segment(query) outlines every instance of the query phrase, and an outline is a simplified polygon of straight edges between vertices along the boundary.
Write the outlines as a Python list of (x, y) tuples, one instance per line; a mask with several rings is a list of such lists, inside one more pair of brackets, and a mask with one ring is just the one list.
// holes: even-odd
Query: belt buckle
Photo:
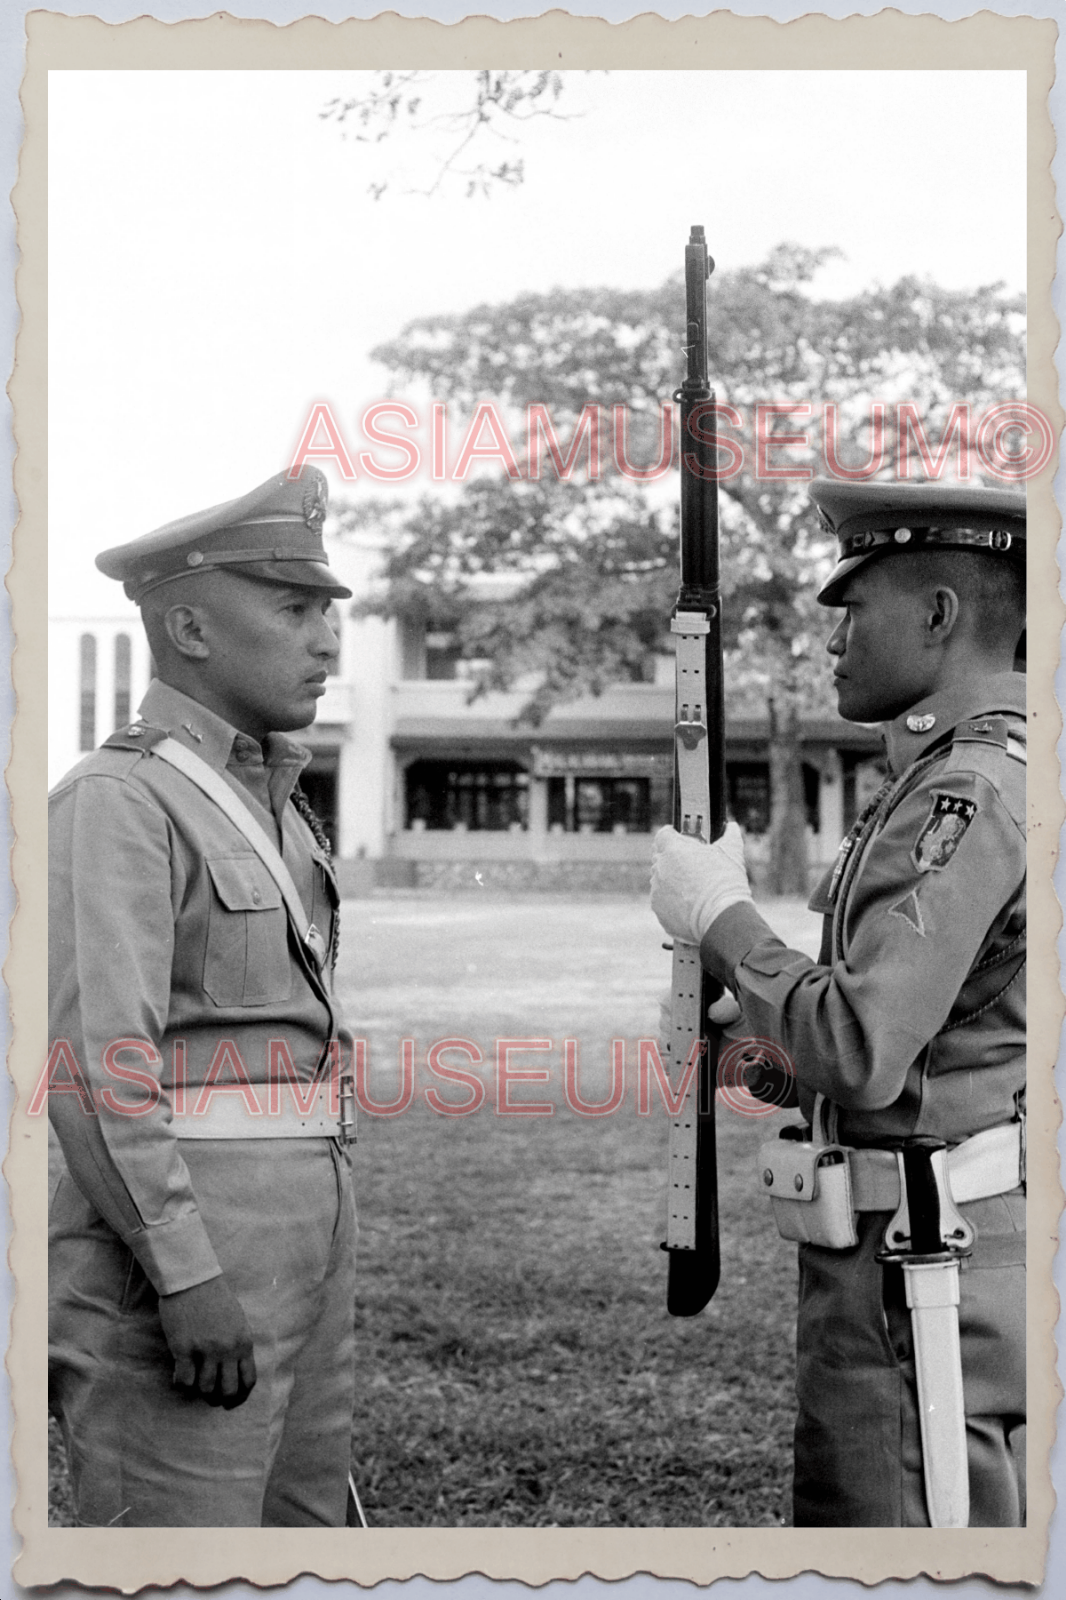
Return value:
[(356, 1144), (356, 1107), (354, 1079), (349, 1073), (342, 1073), (339, 1082), (339, 1142), (346, 1146)]

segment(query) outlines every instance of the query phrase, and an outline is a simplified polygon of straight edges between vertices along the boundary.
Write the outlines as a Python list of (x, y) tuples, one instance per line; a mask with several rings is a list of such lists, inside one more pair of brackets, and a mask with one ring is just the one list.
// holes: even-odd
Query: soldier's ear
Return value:
[(960, 610), (960, 602), (955, 590), (947, 586), (938, 586), (932, 593), (926, 619), (927, 633), (927, 642), (932, 646), (943, 644), (954, 631), (958, 622)]
[(185, 603), (180, 603), (168, 608), (164, 618), (164, 626), (168, 637), (174, 649), (187, 659), (206, 659), (210, 653), (206, 642), (199, 608)]

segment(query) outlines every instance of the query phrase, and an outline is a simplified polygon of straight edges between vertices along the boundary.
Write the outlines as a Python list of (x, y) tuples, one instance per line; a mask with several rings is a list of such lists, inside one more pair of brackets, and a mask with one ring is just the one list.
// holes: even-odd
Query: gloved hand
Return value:
[(666, 932), (675, 938), (697, 946), (712, 924), (727, 907), (752, 898), (745, 865), (743, 836), (737, 822), (730, 821), (721, 839), (709, 846), (670, 827), (661, 828), (654, 839), (651, 906)]
[[(742, 1014), (741, 1008), (732, 992), (726, 988), (720, 997), (708, 1007), (708, 1019), (720, 1029), (724, 1030), (739, 1020)], [(671, 1035), (673, 990), (669, 987), (661, 995), (659, 1001), (659, 1037), (661, 1045), (668, 1045)]]

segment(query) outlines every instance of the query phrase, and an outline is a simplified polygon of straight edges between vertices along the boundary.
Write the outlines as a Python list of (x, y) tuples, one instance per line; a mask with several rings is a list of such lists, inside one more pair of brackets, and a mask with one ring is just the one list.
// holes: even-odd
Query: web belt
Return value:
[[(1023, 1122), (1011, 1122), (984, 1131), (947, 1150), (946, 1161), (952, 1199), (961, 1204), (1009, 1192), (1025, 1181)], [(893, 1212), (899, 1209), (902, 1200), (897, 1155), (894, 1149), (844, 1147), (850, 1168), (853, 1208), (858, 1211)]]

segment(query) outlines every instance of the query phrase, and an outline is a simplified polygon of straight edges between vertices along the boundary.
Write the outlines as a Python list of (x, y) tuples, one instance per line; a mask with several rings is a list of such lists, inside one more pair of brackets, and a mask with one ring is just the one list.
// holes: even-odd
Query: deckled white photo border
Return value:
[[(182, 1531), (48, 1530), (40, 1493), (43, 1369), (33, 1266), (43, 1261), (43, 1175), (34, 1125), (15, 1120), (8, 1169), (20, 1231), (12, 1261), (23, 1273), (11, 1367), (18, 1415), (19, 1525), (28, 1542), (16, 1573), (22, 1583), (77, 1582), (123, 1588), (184, 1578), (202, 1584), (240, 1575), (260, 1584), (283, 1582), (303, 1571), (366, 1583), (420, 1572), (454, 1577), (473, 1570), (538, 1583), (591, 1571), (615, 1580), (640, 1571), (701, 1581), (753, 1571), (780, 1577), (806, 1569), (870, 1580), (925, 1571), (947, 1578), (981, 1571), (1006, 1582), (1039, 1581), (1051, 1491), (1041, 1467), (1050, 1446), (1049, 1330), (1054, 1318), (1048, 1294), (1032, 1293), (1030, 1387), (1044, 1392), (1047, 1406), (1030, 1430), (1031, 1527), (957, 1534), (772, 1530), (376, 1530), (353, 1550), (350, 1533), (198, 1530), (194, 1547)], [(712, 40), (715, 65), (768, 66), (783, 37), (788, 65), (862, 65), (853, 52), (869, 50), (878, 67), (902, 65), (1003, 65), (1001, 18), (988, 12), (965, 22), (967, 61), (951, 57), (944, 23), (895, 13), (846, 21), (811, 15), (786, 32), (773, 23), (722, 15), (676, 27), (645, 15), (623, 30), (557, 13), (502, 34), (484, 17), (450, 30), (388, 16), (350, 30), (356, 54), (345, 63), (335, 29), (314, 19), (280, 37), (275, 27), (221, 18), (169, 31), (148, 17), (117, 33), (92, 18), (67, 20), (39, 12), (29, 17), (31, 75), (49, 50), (68, 51), (67, 65), (294, 65), (294, 49), (329, 48), (330, 65), (398, 65), (403, 51), (422, 52), (427, 35), (436, 63), (459, 66), (485, 60), (535, 60), (544, 34), (565, 42), (567, 65), (623, 65), (630, 50), (643, 66), (669, 63), (671, 45), (690, 68)], [(43, 817), (45, 509), (43, 503), (44, 397), (41, 370), (44, 277), (40, 235), (34, 238), (34, 205), (43, 197), (39, 111), (31, 78), (26, 106), (27, 140), (17, 203), (24, 262), (18, 291), (24, 322), (13, 385), (21, 518), (11, 585), (19, 645), (15, 676), (20, 708), (11, 773), (20, 904), (8, 970), (16, 1031), (12, 1066), (21, 1085), (33, 1079), (43, 1036)], [(1058, 654), (1057, 573), (1050, 557), (1032, 576), (1030, 695), (1035, 715), (1029, 801), (1035, 813), (1033, 1014), (1030, 1023), (1033, 1065), (1054, 1060), (1061, 1012), (1053, 938), (1060, 919), (1049, 880), (1061, 815), (1054, 750), (1059, 723), (1052, 685)], [(1030, 401), (1061, 422), (1052, 357), (1057, 335), (1051, 314), (1050, 283), (1057, 219), (1050, 177), (1051, 129), (1045, 107), (1052, 71), (1053, 29), (1033, 21), (1030, 193)], [(1034, 1081), (1032, 1175), (1031, 1277), (1049, 1283), (1050, 1244), (1059, 1203), (1053, 1138), (1059, 1112), (1049, 1087)], [(1057, 524), (1048, 480), (1030, 484), (1031, 516), (1052, 545)], [(114, 50), (157, 53), (156, 59), (116, 60)], [(210, 62), (198, 54), (209, 29)]]

